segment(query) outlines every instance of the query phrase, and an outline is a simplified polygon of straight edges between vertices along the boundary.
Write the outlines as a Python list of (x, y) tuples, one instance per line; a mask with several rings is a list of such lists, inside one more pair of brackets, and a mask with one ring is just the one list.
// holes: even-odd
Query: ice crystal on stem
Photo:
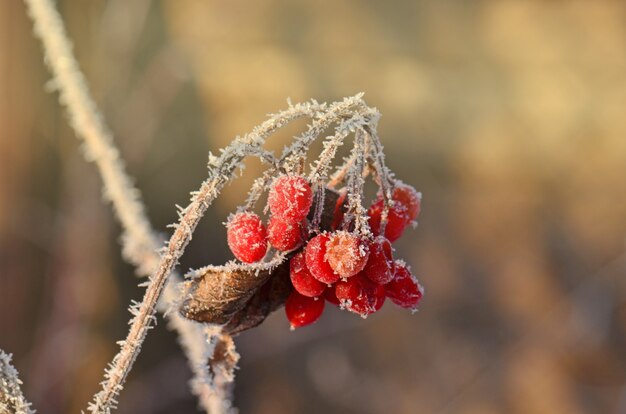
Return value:
[(31, 414), (36, 412), (30, 408), (31, 404), (24, 398), (21, 388), (22, 383), (18, 377), (18, 373), (11, 363), (11, 356), (0, 349), (0, 413), (5, 414)]

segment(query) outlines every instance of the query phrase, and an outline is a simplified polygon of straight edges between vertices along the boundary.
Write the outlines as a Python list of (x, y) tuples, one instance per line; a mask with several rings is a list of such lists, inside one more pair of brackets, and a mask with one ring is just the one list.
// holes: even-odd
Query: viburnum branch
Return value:
[[(245, 157), (256, 155), (267, 137), (288, 123), (310, 112), (309, 104), (298, 104), (272, 117), (243, 137), (236, 138), (231, 144), (221, 151), (221, 155), (209, 161), (209, 178), (203, 183), (198, 191), (193, 192), (191, 203), (180, 212), (180, 218), (170, 239), (162, 250), (159, 264), (156, 271), (151, 277), (142, 302), (135, 310), (130, 329), (126, 339), (120, 342), (121, 349), (107, 369), (101, 391), (94, 396), (94, 401), (89, 405), (89, 410), (95, 413), (108, 413), (116, 406), (116, 398), (139, 352), (144, 339), (154, 320), (155, 307), (168, 276), (177, 264), (191, 238), (198, 223), (212, 202), (217, 196), (226, 183), (233, 179), (237, 169), (241, 167)], [(318, 120), (323, 124), (328, 124), (328, 114), (322, 114)], [(351, 105), (354, 98), (348, 98), (344, 102)]]
[(367, 138), (369, 141), (369, 157), (374, 167), (379, 183), (384, 203), (381, 215), (380, 233), (384, 235), (390, 206), (393, 202), (392, 195), (393, 175), (385, 164), (385, 157), (382, 144), (377, 134), (376, 124), (368, 126), (367, 131)]
[(369, 224), (368, 223), (367, 212), (363, 206), (362, 199), (363, 189), (365, 182), (363, 174), (366, 154), (365, 131), (361, 128), (357, 128), (355, 135), (354, 144), (351, 157), (355, 159), (350, 169), (347, 189), (348, 209), (344, 223), (354, 220), (356, 233), (366, 236), (370, 234)]
[[(53, 3), (49, 0), (26, 0), (30, 16), (33, 20), (36, 34), (42, 41), (46, 58), (45, 60), (54, 76), (54, 83), (60, 94), (60, 101), (66, 108), (72, 126), (79, 138), (83, 139), (86, 158), (95, 163), (102, 178), (105, 195), (110, 201), (123, 228), (122, 244), (124, 258), (136, 266), (138, 275), (149, 276), (159, 263), (158, 249), (160, 242), (157, 234), (149, 223), (139, 193), (126, 173), (124, 165), (114, 144), (111, 132), (106, 126), (89, 91), (84, 77), (75, 58), (61, 19)], [(204, 334), (199, 326), (183, 318), (176, 312), (172, 312), (167, 317), (168, 325), (177, 332), (181, 346), (187, 357), (196, 378), (202, 377), (206, 369), (205, 344)], [(158, 308), (165, 313), (170, 305), (176, 301), (178, 294), (176, 286), (182, 279), (175, 273), (165, 289)], [(200, 404), (207, 412), (209, 406), (210, 384), (194, 380), (194, 389), (200, 400)]]
[(25, 398), (21, 389), (22, 383), (18, 376), (18, 371), (11, 365), (11, 355), (6, 353), (0, 349), (0, 414), (30, 414), (35, 413), (30, 404)]
[(355, 155), (351, 153), (350, 155), (344, 159), (344, 163), (337, 167), (335, 172), (331, 176), (327, 185), (328, 188), (334, 188), (344, 181), (347, 175), (349, 170), (353, 164), (355, 159)]

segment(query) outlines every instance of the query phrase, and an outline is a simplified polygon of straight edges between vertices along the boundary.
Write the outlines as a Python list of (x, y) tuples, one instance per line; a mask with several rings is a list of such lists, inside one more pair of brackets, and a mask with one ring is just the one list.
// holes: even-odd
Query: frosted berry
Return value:
[(264, 256), (267, 250), (267, 236), (265, 227), (258, 215), (248, 212), (243, 213), (237, 213), (230, 218), (227, 224), (227, 241), (230, 249), (236, 258), (246, 263), (252, 263), (261, 260)]
[(395, 272), (394, 279), (385, 286), (386, 294), (389, 299), (395, 304), (404, 308), (412, 309), (416, 309), (423, 295), (423, 289), (419, 284), (416, 278), (411, 273), (406, 264), (400, 261), (396, 261), (395, 266)]
[(312, 204), (313, 198), (312, 189), (308, 182), (304, 177), (292, 175), (282, 175), (276, 179), (273, 183), (269, 193), (268, 200), (269, 209), (274, 216), (293, 222), (300, 222), (306, 217)]
[(324, 293), (324, 298), (329, 302), (333, 304), (333, 305), (340, 306), (340, 301), (337, 297), (335, 291), (335, 287), (334, 285), (327, 288)]
[(381, 309), (385, 301), (386, 297), (386, 292), (385, 287), (379, 284), (375, 283), (364, 277), (359, 276), (364, 290), (368, 298), (370, 304), (373, 308), (375, 312)]
[(271, 245), (279, 251), (291, 251), (302, 245), (305, 235), (305, 227), (302, 222), (293, 222), (284, 220), (278, 217), (272, 216), (269, 221), (267, 229), (268, 239)]
[[(389, 208), (384, 236), (391, 242), (393, 242), (400, 238), (406, 227), (410, 221), (408, 212), (405, 206), (398, 202)], [(379, 199), (368, 208), (369, 223), (371, 230), (375, 235), (379, 235), (380, 231), (383, 207), (383, 200)]]
[(322, 294), (326, 288), (326, 285), (325, 285), (313, 277), (306, 266), (306, 262), (304, 252), (300, 252), (290, 260), (290, 277), (295, 290), (301, 294), (308, 297), (316, 297)]
[(304, 326), (311, 324), (318, 320), (322, 314), (324, 309), (325, 301), (321, 299), (312, 298), (302, 295), (296, 291), (293, 291), (287, 299), (285, 305), (285, 309), (286, 315), (290, 323), (292, 330)]
[(370, 244), (370, 252), (368, 260), (362, 272), (362, 274), (370, 280), (380, 285), (384, 285), (392, 280), (394, 276), (394, 268), (391, 243), (385, 238), (381, 236), (377, 236)]
[(330, 234), (326, 247), (326, 258), (332, 269), (341, 277), (347, 278), (355, 275), (361, 271), (366, 265), (369, 255), (369, 250), (368, 243), (356, 234), (344, 231), (340, 231)]
[(341, 306), (350, 311), (365, 317), (375, 311), (375, 300), (371, 299), (366, 288), (362, 282), (361, 277), (354, 277), (346, 280), (337, 282), (335, 286), (335, 296), (339, 299)]
[(392, 196), (392, 199), (398, 203), (402, 204), (406, 209), (409, 221), (415, 220), (419, 214), (421, 209), (421, 193), (419, 193), (411, 186), (403, 183), (399, 183), (394, 189)]
[(312, 238), (308, 243), (305, 249), (306, 264), (313, 277), (323, 283), (328, 284), (335, 283), (340, 277), (332, 268), (326, 259), (326, 255), (327, 251), (326, 247), (329, 237), (327, 234), (323, 233)]

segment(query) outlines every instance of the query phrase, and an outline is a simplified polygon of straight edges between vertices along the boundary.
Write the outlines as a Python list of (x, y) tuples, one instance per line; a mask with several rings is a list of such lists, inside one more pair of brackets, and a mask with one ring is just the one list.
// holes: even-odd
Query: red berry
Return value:
[(385, 287), (379, 284), (371, 282), (371, 281), (364, 277), (362, 277), (361, 280), (362, 284), (370, 303), (373, 307), (375, 312), (381, 309), (386, 299), (386, 294)]
[(325, 290), (324, 294), (325, 300), (339, 307), (340, 303), (340, 302), (336, 295), (335, 290), (335, 286), (330, 286)]
[(335, 294), (344, 308), (363, 317), (375, 312), (375, 299), (371, 300), (367, 290), (360, 277), (354, 277), (346, 280), (337, 282), (335, 286)]
[(392, 280), (394, 276), (392, 250), (391, 243), (385, 238), (381, 236), (377, 236), (370, 244), (370, 253), (369, 258), (362, 272), (362, 274), (370, 280), (380, 285), (384, 285)]
[(361, 271), (366, 265), (369, 255), (369, 248), (366, 241), (353, 233), (341, 231), (330, 234), (326, 247), (326, 258), (332, 269), (342, 277), (347, 278), (355, 275)]
[(305, 227), (302, 222), (295, 222), (287, 221), (277, 217), (272, 216), (269, 221), (267, 231), (268, 235), (268, 239), (272, 246), (278, 250), (283, 251), (287, 251), (294, 250), (302, 244), (305, 236)]
[(385, 286), (386, 294), (393, 303), (404, 308), (412, 309), (416, 309), (423, 295), (423, 289), (407, 267), (402, 261), (395, 261), (395, 272), (394, 279)]
[(305, 249), (306, 264), (313, 277), (323, 283), (330, 284), (334, 283), (341, 277), (336, 273), (335, 273), (326, 259), (326, 255), (327, 251), (326, 247), (329, 237), (327, 234), (323, 233), (312, 238), (308, 243)]
[(227, 224), (227, 238), (228, 244), (235, 257), (245, 263), (252, 263), (261, 260), (264, 256), (267, 250), (267, 242), (266, 229), (258, 215), (248, 212), (235, 214), (231, 216)]
[(323, 299), (312, 298), (304, 296), (294, 290), (287, 299), (285, 306), (286, 315), (290, 323), (292, 330), (304, 326), (311, 324), (318, 320), (323, 313), (325, 302)]
[(419, 193), (411, 186), (400, 182), (394, 189), (392, 196), (393, 200), (401, 204), (406, 208), (409, 219), (409, 221), (415, 220), (420, 213), (421, 205), (421, 193)]
[(290, 260), (290, 277), (295, 290), (301, 294), (308, 297), (316, 297), (324, 293), (326, 286), (313, 277), (306, 266), (304, 252), (300, 252)]
[(291, 222), (300, 222), (306, 217), (312, 204), (313, 198), (312, 190), (308, 182), (304, 177), (298, 176), (294, 176), (282, 175), (274, 181), (270, 190), (268, 198), (268, 203), (271, 213), (275, 216)]
[[(406, 207), (397, 202), (392, 206), (390, 206), (388, 213), (384, 236), (391, 242), (393, 242), (400, 238), (410, 220)], [(369, 224), (374, 235), (379, 235), (381, 223), (383, 207), (383, 200), (379, 199), (368, 208)]]

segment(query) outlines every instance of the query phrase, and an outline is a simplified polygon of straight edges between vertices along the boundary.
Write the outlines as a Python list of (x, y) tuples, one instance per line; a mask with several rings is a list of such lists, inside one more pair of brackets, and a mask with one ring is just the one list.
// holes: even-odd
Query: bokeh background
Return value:
[[(82, 67), (148, 207), (149, 218), (159, 230), (176, 219), (174, 204), (184, 205), (206, 175), (206, 156), (286, 105), (286, 99), (331, 101), (359, 92), (383, 113), (380, 129), (391, 168), (425, 194), (420, 225), (397, 243), (397, 255), (406, 258), (427, 289), (420, 313), (413, 315), (390, 304), (367, 321), (329, 307), (317, 325), (291, 333), (282, 311), (236, 340), (242, 357), (237, 377), (236, 402), (242, 413), (570, 413), (626, 413), (626, 3), (619, 1), (318, 0), (314, 1), (66, 0), (58, 2)], [(42, 413), (79, 412), (97, 389), (103, 369), (116, 350), (115, 341), (127, 335), (128, 302), (143, 295), (131, 268), (120, 259), (119, 227), (101, 196), (100, 181), (93, 165), (84, 163), (79, 142), (68, 126), (21, 1), (1, 1), (0, 6), (0, 347), (13, 354), (28, 397)], [(173, 334), (161, 323), (149, 336), (120, 400), (120, 414), (197, 412), (187, 386), (190, 373)], [(255, 168), (229, 189), (204, 219), (180, 266), (184, 269), (229, 260), (222, 221), (240, 202)], [(279, 149), (290, 137), (283, 133), (273, 144)]]

